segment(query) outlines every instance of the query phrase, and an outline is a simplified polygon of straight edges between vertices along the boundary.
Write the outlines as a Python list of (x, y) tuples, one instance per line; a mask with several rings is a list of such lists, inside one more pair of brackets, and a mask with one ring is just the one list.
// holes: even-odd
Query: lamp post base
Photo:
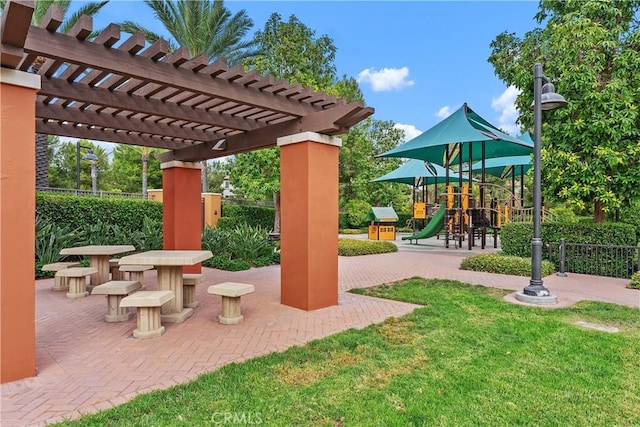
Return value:
[(539, 296), (526, 294), (522, 292), (517, 292), (515, 297), (518, 301), (530, 304), (541, 305), (552, 305), (557, 303), (557, 296), (547, 293), (547, 295)]

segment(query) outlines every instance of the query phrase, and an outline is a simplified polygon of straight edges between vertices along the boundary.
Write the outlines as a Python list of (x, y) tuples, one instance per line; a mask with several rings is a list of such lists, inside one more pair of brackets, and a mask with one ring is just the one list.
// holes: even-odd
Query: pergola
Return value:
[(210, 64), (205, 54), (192, 59), (185, 47), (169, 52), (165, 41), (148, 44), (142, 34), (133, 34), (122, 40), (119, 26), (112, 23), (91, 40), (92, 19), (84, 15), (66, 35), (56, 32), (62, 21), (62, 11), (53, 5), (39, 26), (32, 26), (33, 1), (8, 1), (0, 25), (2, 112), (0, 134), (0, 229), (1, 383), (35, 375), (34, 273), (35, 157), (35, 133), (56, 135), (159, 148), (170, 150), (160, 155), (163, 172), (164, 249), (200, 249), (200, 161), (279, 145), (281, 150), (282, 260), (281, 303), (308, 310), (337, 304), (338, 153), (341, 140), (335, 137), (372, 114), (374, 109), (280, 80), (238, 66), (229, 68), (223, 59)]

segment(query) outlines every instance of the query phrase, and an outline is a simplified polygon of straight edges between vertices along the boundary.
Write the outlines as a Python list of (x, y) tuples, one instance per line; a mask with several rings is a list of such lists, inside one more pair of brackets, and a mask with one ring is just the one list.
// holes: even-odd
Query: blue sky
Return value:
[[(254, 30), (262, 29), (272, 13), (278, 12), (285, 21), (293, 14), (319, 36), (327, 34), (337, 47), (336, 67), (339, 76), (346, 75), (358, 79), (367, 105), (375, 108), (375, 119), (393, 121), (405, 130), (409, 139), (429, 129), (465, 102), (479, 114), (494, 124), (517, 136), (520, 132), (514, 124), (517, 114), (512, 104), (517, 93), (497, 78), (487, 59), (490, 54), (490, 42), (502, 31), (514, 32), (520, 36), (536, 27), (534, 16), (538, 8), (538, 1), (257, 1), (226, 0), (225, 4), (233, 13), (244, 8), (254, 22)], [(112, 0), (94, 20), (94, 28), (101, 28), (109, 23), (131, 19), (162, 34), (164, 29), (156, 22), (150, 9), (140, 1), (124, 1)]]

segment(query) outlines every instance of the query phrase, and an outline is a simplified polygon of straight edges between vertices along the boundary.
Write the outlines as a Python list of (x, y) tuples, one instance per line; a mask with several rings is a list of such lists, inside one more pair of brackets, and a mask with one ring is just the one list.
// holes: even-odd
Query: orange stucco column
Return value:
[(35, 279), (34, 268), (35, 248), (35, 96), (40, 87), (40, 76), (3, 68), (0, 71), (0, 268), (0, 382), (4, 383), (36, 375), (35, 362)]
[(341, 139), (311, 132), (307, 132), (280, 138), (277, 143), (281, 151), (281, 303), (290, 306), (306, 310), (312, 310), (338, 304), (338, 161)]
[[(201, 191), (201, 163), (172, 161), (161, 164), (163, 180), (163, 247), (167, 250), (201, 250), (202, 216)], [(201, 273), (201, 264), (184, 267), (184, 273)]]

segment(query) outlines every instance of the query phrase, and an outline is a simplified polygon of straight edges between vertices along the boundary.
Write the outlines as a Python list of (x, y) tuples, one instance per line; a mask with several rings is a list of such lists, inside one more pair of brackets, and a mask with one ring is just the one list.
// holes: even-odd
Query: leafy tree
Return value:
[[(50, 185), (55, 188), (63, 188), (72, 189), (76, 188), (77, 147), (75, 142), (61, 142), (53, 150), (53, 154), (50, 158), (49, 173)], [(99, 190), (110, 191), (112, 187), (110, 180), (110, 166), (108, 160), (108, 154), (103, 148), (87, 140), (80, 140), (79, 143), (84, 147), (90, 147), (93, 152), (98, 158), (97, 163), (98, 179), (97, 181)], [(80, 189), (89, 190), (92, 188), (91, 168), (92, 162), (80, 159)], [(81, 148), (81, 157), (87, 153), (87, 148)]]
[[(142, 147), (118, 144), (113, 152), (112, 175), (112, 185), (116, 188), (124, 192), (137, 193), (141, 192), (145, 195), (147, 187), (156, 188), (162, 188), (162, 174), (160, 168), (160, 161), (155, 158), (154, 154), (160, 152), (160, 150)], [(145, 172), (145, 163), (148, 165)]]
[(546, 196), (565, 200), (581, 210), (589, 203), (593, 203), (594, 217), (599, 223), (605, 219), (605, 212), (610, 213), (640, 198), (640, 72), (640, 40), (639, 23), (640, 1), (608, 1), (588, 0), (576, 2), (562, 2), (542, 0), (536, 18), (543, 27), (534, 29), (521, 38), (512, 33), (503, 32), (491, 43), (492, 53), (489, 59), (499, 77), (509, 85), (514, 85), (522, 91), (516, 103), (521, 113), (520, 121), (524, 128), (532, 128), (533, 114), (528, 108), (533, 98), (533, 64), (543, 62), (545, 74), (554, 78), (555, 89), (569, 101), (568, 107), (545, 114), (542, 134), (543, 190)]
[[(335, 78), (335, 67), (334, 62), (336, 50), (332, 40), (326, 34), (316, 39), (315, 32), (293, 15), (289, 18), (289, 22), (284, 22), (279, 14), (273, 13), (266, 23), (264, 29), (256, 33), (255, 38), (261, 53), (252, 59), (245, 61), (246, 65), (264, 74), (271, 74), (277, 79), (286, 79), (292, 84), (298, 83), (303, 86), (322, 91), (328, 91), (333, 87)], [(280, 232), (280, 157), (278, 148), (272, 148), (240, 154), (236, 158), (234, 171), (231, 175), (232, 184), (250, 198), (263, 199), (273, 197), (275, 209), (274, 232)]]
[[(168, 39), (132, 21), (126, 21), (121, 24), (122, 30), (129, 33), (142, 32), (148, 41), (152, 43), (162, 38), (168, 42), (171, 50), (175, 50), (180, 46), (187, 47), (192, 58), (205, 53), (211, 62), (223, 58), (231, 65), (237, 64), (256, 55), (255, 44), (254, 40), (246, 40), (247, 33), (253, 26), (253, 22), (248, 16), (244, 9), (233, 15), (226, 7), (223, 0), (209, 0), (203, 1), (181, 0), (176, 1), (162, 0), (143, 0), (154, 12), (156, 17), (164, 26), (173, 39)], [(202, 177), (202, 186), (204, 192), (208, 189), (208, 163), (205, 159)]]
[(348, 134), (342, 136), (343, 145), (340, 151), (340, 168), (339, 175), (341, 202), (342, 207), (350, 200), (359, 200), (364, 201), (373, 206), (386, 206), (390, 204), (400, 206), (405, 202), (409, 186), (396, 183), (381, 183), (371, 182), (371, 180), (390, 172), (400, 166), (401, 159), (379, 158), (375, 156), (393, 148), (404, 140), (404, 131), (393, 127), (394, 123), (390, 121), (381, 121), (370, 118), (353, 127)]
[(224, 180), (224, 177), (229, 175), (231, 170), (233, 166), (233, 160), (226, 158), (215, 161), (211, 161), (208, 165), (208, 192), (219, 193), (222, 191), (222, 184)]

